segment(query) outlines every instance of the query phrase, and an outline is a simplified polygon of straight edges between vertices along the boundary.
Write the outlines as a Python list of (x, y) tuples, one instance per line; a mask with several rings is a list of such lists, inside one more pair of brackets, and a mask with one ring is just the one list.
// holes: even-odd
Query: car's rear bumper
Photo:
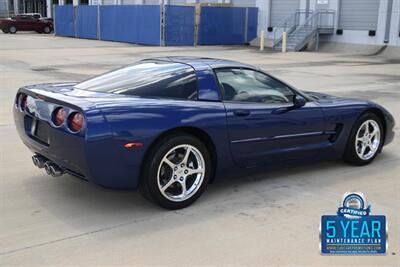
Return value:
[[(18, 108), (14, 108), (14, 118), (17, 131), (24, 144), (34, 153), (45, 157), (59, 166), (66, 172), (83, 179), (90, 180), (90, 173), (86, 163), (85, 146), (85, 142), (84, 137), (72, 135), (58, 129), (52, 128), (45, 120), (41, 120), (30, 115), (22, 111)], [(42, 125), (42, 127), (47, 129), (47, 141), (42, 140), (34, 135), (32, 128), (35, 120)]]

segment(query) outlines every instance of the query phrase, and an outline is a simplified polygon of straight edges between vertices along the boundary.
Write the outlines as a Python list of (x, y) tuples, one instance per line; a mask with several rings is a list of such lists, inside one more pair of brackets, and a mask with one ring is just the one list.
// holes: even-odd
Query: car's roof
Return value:
[(164, 57), (150, 58), (145, 60), (158, 60), (174, 62), (178, 63), (182, 63), (190, 65), (195, 68), (199, 63), (208, 65), (213, 68), (228, 67), (239, 67), (254, 68), (253, 66), (242, 63), (236, 61), (223, 59), (210, 58), (206, 57), (199, 57), (179, 56), (170, 56), (166, 57)]

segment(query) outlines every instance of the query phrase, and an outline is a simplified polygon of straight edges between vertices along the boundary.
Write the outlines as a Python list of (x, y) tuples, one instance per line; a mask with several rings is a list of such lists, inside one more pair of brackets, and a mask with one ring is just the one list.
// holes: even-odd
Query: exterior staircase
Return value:
[(277, 27), (275, 27), (274, 34), (274, 39), (273, 50), (282, 50), (282, 39), (284, 31), (287, 35), (286, 42), (286, 51), (300, 51), (308, 44), (314, 40), (316, 45), (316, 50), (318, 50), (319, 40), (320, 34), (333, 34), (335, 22), (335, 11), (331, 10), (321, 10), (311, 11), (297, 10), (294, 14), (287, 18)]

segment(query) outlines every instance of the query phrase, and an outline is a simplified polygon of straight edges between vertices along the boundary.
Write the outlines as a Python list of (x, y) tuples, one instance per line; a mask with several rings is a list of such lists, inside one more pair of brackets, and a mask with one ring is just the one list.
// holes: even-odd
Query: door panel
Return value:
[(319, 106), (312, 102), (307, 102), (306, 105), (300, 108), (294, 109), (289, 105), (268, 105), (260, 103), (252, 103), (224, 102), (227, 113), (227, 122), (233, 156), (238, 165), (247, 167), (262, 164), (268, 162), (272, 163), (277, 161), (302, 159), (302, 158), (315, 156), (319, 148), (323, 147), (329, 144), (328, 140), (329, 136), (324, 134), (324, 119), (323, 114)]
[(317, 104), (307, 100), (292, 88), (275, 78), (260, 71), (247, 68), (221, 68), (214, 70), (221, 88), (227, 116), (227, 122), (233, 156), (237, 164), (241, 166), (252, 166), (267, 162), (274, 162), (278, 160), (300, 159), (315, 155), (317, 149), (327, 143), (328, 137), (324, 135), (324, 117), (321, 109)]

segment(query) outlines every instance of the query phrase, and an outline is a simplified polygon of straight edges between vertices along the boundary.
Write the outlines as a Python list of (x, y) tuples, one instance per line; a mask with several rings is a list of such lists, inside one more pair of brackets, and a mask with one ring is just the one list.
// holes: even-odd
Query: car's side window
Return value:
[(193, 69), (185, 64), (161, 61), (143, 61), (87, 80), (75, 85), (77, 89), (119, 94), (146, 97), (157, 97), (196, 100), (198, 95), (197, 77)]
[(288, 103), (293, 103), (294, 92), (284, 84), (263, 73), (251, 69), (233, 68), (223, 68), (221, 69), (216, 69), (215, 72), (221, 87), (224, 101), (258, 102), (261, 103), (273, 104)]
[(35, 19), (31, 16), (27, 15), (21, 15), (16, 17), (20, 20), (28, 21), (33, 20)]

